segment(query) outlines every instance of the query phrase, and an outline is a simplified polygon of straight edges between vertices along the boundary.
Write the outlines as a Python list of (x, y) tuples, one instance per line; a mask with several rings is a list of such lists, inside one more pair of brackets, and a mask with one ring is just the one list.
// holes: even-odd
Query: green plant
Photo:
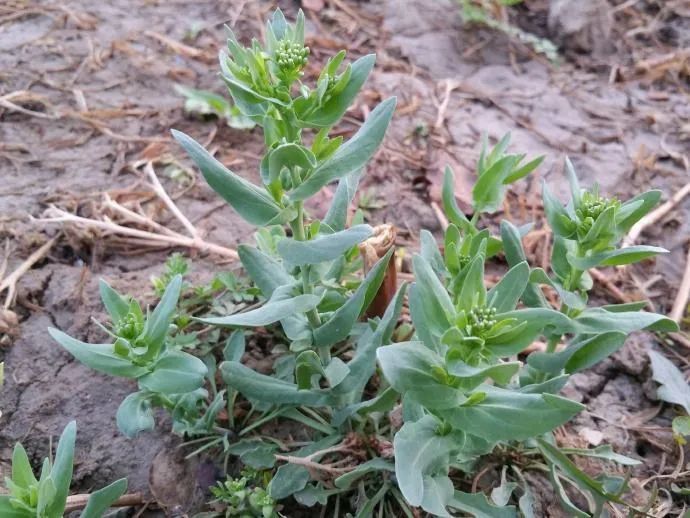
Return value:
[(652, 369), (653, 379), (660, 384), (657, 393), (658, 398), (663, 401), (679, 406), (684, 410), (684, 414), (675, 417), (672, 422), (672, 429), (674, 436), (680, 447), (684, 446), (687, 442), (687, 437), (690, 436), (690, 387), (683, 374), (671, 361), (661, 354), (655, 351), (649, 351), (649, 355)]
[[(529, 268), (521, 242), (521, 230), (503, 220), (499, 239), (476, 227), (479, 211), (497, 209), (502, 199), (502, 185), (529, 172), (539, 159), (532, 161), (526, 171), (510, 175), (512, 159), (500, 158), (508, 144), (507, 137), (488, 156), (481, 152), (478, 179), (473, 191), (474, 217), (469, 222), (454, 204), (452, 172), (447, 169), (443, 195), (444, 207), (451, 223), (446, 231), (442, 256), (431, 234), (422, 231), (422, 252), (413, 258), (415, 282), (410, 289), (410, 311), (418, 340), (379, 347), (377, 357), (387, 380), (402, 396), (404, 423), (394, 440), (397, 483), (408, 502), (438, 516), (449, 516), (447, 507), (467, 512), (481, 508), (492, 516), (508, 516), (515, 511), (493, 509), (482, 497), (455, 490), (448, 473), (451, 467), (470, 472), (480, 456), (507, 447), (529, 449), (542, 455), (565, 507), (577, 515), (583, 515), (569, 500), (561, 483), (564, 479), (579, 488), (590, 502), (590, 512), (599, 516), (606, 501), (621, 502), (622, 482), (605, 484), (587, 477), (554, 445), (549, 433), (583, 409), (583, 405), (556, 395), (572, 373), (590, 367), (621, 347), (628, 333), (639, 329), (674, 330), (676, 324), (662, 315), (640, 312), (641, 304), (586, 308), (587, 292), (593, 285), (587, 269), (600, 266), (632, 263), (665, 251), (654, 247), (615, 248), (618, 241), (660, 198), (654, 190), (623, 204), (600, 198), (596, 189), (591, 193), (581, 191), (569, 161), (567, 165), (574, 201), (564, 209), (544, 187), (544, 209), (556, 236), (552, 260), (555, 279), (542, 270)], [(503, 249), (510, 270), (488, 291), (485, 287), (484, 271), (486, 259)], [(525, 366), (515, 358), (541, 335), (549, 338), (547, 351), (530, 353)], [(551, 308), (541, 290), (541, 284), (554, 288), (562, 300), (559, 309)], [(573, 337), (561, 352), (555, 349), (565, 334)], [(617, 458), (618, 463), (633, 464), (633, 459)], [(568, 453), (593, 455), (588, 450)]]
[(259, 473), (247, 469), (242, 472), (242, 477), (233, 479), (229, 478), (222, 482), (218, 482), (216, 486), (211, 488), (211, 492), (215, 499), (211, 504), (218, 504), (225, 509), (219, 514), (226, 517), (259, 518), (277, 518), (276, 503), (269, 495), (265, 488), (258, 483)]
[[(0, 515), (4, 518), (61, 518), (65, 511), (73, 469), (74, 450), (76, 437), (76, 423), (72, 422), (67, 425), (62, 434), (57, 447), (54, 460), (44, 458), (39, 479), (36, 479), (25, 450), (21, 444), (17, 443), (13, 451), (11, 477), (6, 477), (5, 482), (9, 495), (0, 495)], [(86, 506), (80, 515), (83, 518), (100, 518), (103, 514), (127, 489), (127, 479), (121, 479), (90, 495)]]
[(461, 7), (461, 16), (465, 22), (483, 24), (490, 28), (504, 33), (510, 37), (530, 47), (536, 52), (543, 55), (553, 63), (558, 63), (559, 59), (558, 49), (556, 45), (548, 39), (540, 37), (523, 30), (507, 21), (506, 8), (522, 3), (523, 0), (457, 0)]
[[(503, 204), (506, 187), (531, 173), (544, 159), (508, 153), (509, 134), (490, 149), (485, 137), (479, 158), (470, 219), (458, 209), (453, 192), (453, 172), (446, 170), (442, 199), (449, 225), (443, 236), (443, 252), (429, 232), (421, 231), (421, 252), (413, 258), (415, 283), (409, 289), (409, 306), (414, 332), (407, 323), (396, 331), (407, 289), (405, 282), (398, 288), (382, 315), (365, 318), (385, 279), (394, 250), (390, 247), (374, 265), (360, 259), (382, 232), (363, 223), (361, 211), (348, 223), (348, 208), (354, 198), (362, 169), (380, 146), (396, 105), (394, 97), (379, 104), (349, 141), (328, 135), (354, 100), (374, 65), (374, 56), (365, 56), (346, 66), (344, 50), (327, 61), (312, 88), (302, 81), (310, 50), (304, 46), (304, 15), (290, 25), (278, 9), (266, 26), (266, 42), (243, 47), (232, 32), (220, 61), (222, 76), (238, 111), (262, 129), (267, 150), (260, 164), (260, 186), (227, 169), (192, 138), (173, 129), (173, 135), (195, 163), (210, 186), (245, 220), (256, 227), (255, 246), (239, 245), (239, 258), (256, 289), (230, 274), (218, 274), (209, 285), (183, 288), (182, 276), (189, 268), (181, 256), (170, 257), (163, 275), (152, 281), (162, 301), (146, 317), (140, 305), (101, 282), (101, 295), (112, 320), (112, 345), (84, 344), (52, 328), (51, 335), (82, 362), (105, 373), (137, 379), (140, 390), (125, 398), (117, 414), (118, 425), (128, 436), (153, 427), (153, 406), (169, 410), (175, 432), (188, 437), (195, 453), (220, 449), (227, 472), (229, 455), (255, 470), (275, 470), (258, 492), (248, 477), (227, 480), (213, 491), (229, 513), (276, 513), (274, 503), (291, 496), (303, 506), (322, 505), (336, 516), (351, 512), (358, 516), (413, 516), (415, 506), (442, 517), (456, 511), (483, 516), (514, 516), (513, 493), (522, 514), (531, 516), (530, 491), (522, 472), (533, 468), (549, 474), (565, 509), (575, 516), (586, 516), (571, 500), (563, 484), (570, 484), (584, 495), (590, 513), (599, 516), (610, 501), (623, 505), (624, 479), (607, 476), (591, 478), (574, 465), (570, 456), (596, 457), (628, 466), (637, 462), (603, 447), (591, 450), (558, 448), (551, 432), (582, 410), (583, 406), (558, 395), (572, 373), (592, 366), (622, 346), (627, 334), (638, 329), (675, 330), (676, 324), (662, 316), (641, 311), (642, 303), (587, 308), (591, 268), (635, 262), (664, 251), (654, 247), (617, 248), (622, 236), (659, 201), (658, 191), (647, 192), (625, 203), (601, 198), (597, 189), (583, 193), (567, 161), (573, 200), (564, 207), (544, 188), (545, 214), (554, 233), (552, 272), (529, 267), (521, 239), (531, 228), (502, 221), (498, 235), (480, 226), (482, 214), (496, 212)], [(512, 460), (490, 498), (456, 489), (458, 473), (471, 473), (485, 455)], [(243, 363), (247, 327), (255, 330), (250, 340), (270, 342), (273, 365), (259, 373)], [(262, 433), (264, 425), (279, 420), (295, 421), (309, 428), (311, 443), (293, 443)], [(329, 211), (320, 219), (308, 213), (304, 203), (326, 185), (339, 181)], [(488, 290), (485, 277), (486, 261), (502, 255), (508, 264), (507, 272)], [(549, 345), (518, 360), (542, 336)], [(560, 298), (552, 307), (543, 291), (544, 285)], [(401, 409), (403, 426), (394, 424)]]
[[(111, 328), (101, 327), (114, 341), (110, 344), (88, 344), (77, 340), (54, 328), (48, 329), (51, 336), (81, 362), (98, 371), (115, 376), (136, 379), (140, 390), (127, 396), (120, 406), (116, 416), (118, 428), (129, 437), (154, 427), (153, 407), (163, 407), (170, 411), (174, 418), (174, 428), (184, 430), (197, 413), (197, 408), (207, 394), (202, 387), (208, 370), (205, 364), (195, 356), (168, 346), (170, 329), (182, 286), (182, 277), (176, 274), (168, 284), (159, 303), (153, 311), (145, 315), (139, 303), (118, 293), (104, 281), (100, 281), (100, 295), (111, 320)], [(208, 409), (212, 412), (217, 407), (217, 403)], [(213, 415), (202, 416), (212, 421)]]
[[(228, 53), (221, 56), (222, 75), (237, 106), (263, 129), (268, 150), (261, 163), (262, 187), (255, 186), (225, 168), (189, 137), (179, 132), (172, 132), (195, 162), (210, 185), (248, 222), (261, 226), (289, 224), (291, 236), (278, 229), (257, 233), (258, 248), (241, 245), (239, 251), (242, 263), (268, 302), (249, 312), (201, 320), (207, 324), (228, 327), (258, 327), (280, 322), (289, 341), (295, 382), (280, 380), (254, 372), (237, 361), (227, 361), (219, 366), (226, 383), (251, 399), (276, 404), (326, 406), (337, 401), (350, 402), (349, 394), (360, 392), (372, 372), (372, 348), (365, 352), (368, 362), (361, 358), (348, 364), (332, 354), (333, 347), (346, 340), (375, 295), (382, 281), (390, 253), (378, 262), (360, 283), (353, 275), (357, 267), (357, 245), (373, 235), (373, 229), (364, 223), (346, 228), (346, 210), (354, 195), (361, 169), (378, 148), (395, 107), (395, 99), (388, 99), (375, 108), (359, 130), (348, 142), (328, 137), (329, 129), (338, 122), (359, 91), (375, 63), (372, 55), (343, 66), (345, 51), (328, 60), (313, 89), (300, 81), (310, 51), (304, 45), (304, 16), (300, 12), (295, 25), (287, 24), (281, 12), (277, 10), (267, 27), (265, 48), (255, 40), (249, 48), (242, 47), (230, 31)], [(330, 211), (322, 220), (305, 220), (304, 201), (333, 180), (340, 180)], [(303, 142), (304, 130), (313, 130), (315, 134), (310, 147)], [(323, 380), (328, 388), (319, 388)]]
[(228, 126), (237, 129), (250, 129), (254, 127), (255, 123), (243, 115), (237, 106), (232, 105), (227, 99), (222, 96), (209, 91), (193, 89), (182, 85), (175, 85), (175, 91), (185, 97), (185, 111), (189, 113), (197, 113), (203, 116), (212, 115), (226, 120)]

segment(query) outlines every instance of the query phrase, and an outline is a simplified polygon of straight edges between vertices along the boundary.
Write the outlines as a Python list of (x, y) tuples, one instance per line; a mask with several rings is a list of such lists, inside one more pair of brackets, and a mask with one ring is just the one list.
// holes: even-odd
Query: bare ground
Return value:
[[(622, 9), (607, 3), (612, 26), (595, 17), (577, 34), (550, 33), (562, 41), (562, 62), (557, 67), (503, 35), (482, 28), (462, 26), (452, 3), (434, 0), (329, 1), (320, 9), (308, 10), (310, 47), (317, 62), (346, 47), (354, 57), (373, 51), (378, 53), (377, 70), (341, 127), (345, 135), (353, 131), (366, 112), (381, 98), (397, 94), (400, 103), (392, 128), (364, 183), (377, 201), (369, 213), (374, 222), (392, 222), (401, 229), (400, 244), (414, 248), (419, 228), (441, 229), (430, 202), (437, 201), (443, 165), (452, 164), (458, 177), (456, 193), (461, 203), (467, 202), (481, 133), (494, 139), (511, 130), (515, 150), (548, 156), (538, 175), (512, 193), (505, 214), (519, 221), (542, 218), (532, 203), (543, 177), (565, 196), (562, 163), (567, 153), (586, 183), (599, 182), (605, 191), (625, 199), (642, 188), (662, 188), (666, 199), (688, 182), (690, 56), (660, 59), (690, 46), (690, 13), (678, 2), (641, 1)], [(0, 7), (0, 100), (0, 133), (0, 233), (11, 242), (9, 272), (58, 229), (30, 222), (52, 204), (89, 215), (102, 192), (150, 192), (137, 161), (152, 160), (160, 176), (172, 157), (183, 160), (183, 154), (168, 138), (169, 127), (180, 128), (217, 149), (219, 158), (243, 176), (255, 179), (261, 147), (260, 133), (230, 129), (221, 121), (185, 116), (174, 83), (222, 92), (214, 60), (223, 39), (222, 23), (234, 25), (242, 35), (256, 34), (272, 2), (203, 1), (195, 2), (117, 0), (97, 6), (80, 0), (57, 3), (15, 0)], [(7, 376), (0, 400), (0, 476), (15, 440), (23, 440), (34, 460), (46, 454), (49, 435), (55, 436), (71, 418), (79, 424), (75, 488), (85, 490), (127, 475), (131, 489), (148, 491), (151, 478), (155, 497), (167, 505), (189, 507), (198, 499), (197, 481), (205, 477), (199, 466), (180, 463), (176, 440), (163, 427), (130, 441), (117, 433), (114, 417), (119, 402), (134, 386), (88, 371), (50, 340), (45, 329), (52, 325), (84, 339), (100, 339), (89, 319), (103, 317), (95, 285), (101, 275), (126, 292), (148, 292), (148, 277), (159, 271), (167, 251), (144, 253), (101, 236), (64, 231), (46, 257), (21, 279), (13, 309), (19, 321), (1, 341)], [(668, 432), (672, 410), (657, 405), (649, 375), (646, 350), (661, 346), (653, 335), (639, 334), (616, 355), (591, 371), (574, 376), (565, 394), (588, 404), (588, 410), (562, 432), (562, 442), (583, 447), (599, 439), (646, 462), (634, 474), (635, 497), (642, 501), (651, 484), (641, 487), (646, 478), (672, 471), (678, 456)], [(664, 246), (672, 252), (654, 264), (605, 272), (611, 283), (630, 300), (649, 296), (658, 312), (668, 312), (683, 270), (690, 225), (687, 202), (641, 235), (642, 242)], [(222, 205), (199, 177), (188, 182), (162, 180), (184, 211), (209, 240), (229, 247), (250, 237), (252, 229)], [(534, 0), (515, 10), (514, 23), (547, 36), (547, 2)], [(197, 276), (208, 277), (211, 271), (230, 267), (200, 256), (193, 266)], [(541, 516), (557, 516), (548, 487), (543, 486)], [(538, 264), (548, 255), (548, 241), (537, 239), (530, 253)], [(688, 350), (665, 345), (685, 366)], [(148, 204), (163, 221), (171, 220), (161, 204)], [(600, 300), (618, 301), (607, 287), (596, 292)], [(496, 476), (489, 472), (477, 485), (490, 488)], [(297, 10), (296, 2), (279, 2), (289, 15)], [(160, 492), (174, 481), (175, 491)]]

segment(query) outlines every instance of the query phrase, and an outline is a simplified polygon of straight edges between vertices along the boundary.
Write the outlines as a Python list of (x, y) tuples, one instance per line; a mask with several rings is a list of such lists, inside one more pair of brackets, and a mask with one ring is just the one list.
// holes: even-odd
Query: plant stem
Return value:
[[(305, 241), (306, 237), (304, 229), (304, 215), (303, 202), (296, 202), (295, 207), (297, 211), (297, 219), (291, 224), (295, 239), (301, 241)], [(313, 290), (310, 281), (310, 265), (304, 265), (300, 267), (302, 280), (303, 294), (312, 294)], [(317, 309), (312, 309), (306, 313), (310, 326), (314, 329), (321, 325), (321, 321)], [(319, 350), (319, 355), (323, 364), (326, 365), (330, 362), (330, 351), (321, 347)]]
[(557, 346), (560, 341), (560, 336), (553, 336), (549, 338), (547, 345), (546, 351), (547, 353), (551, 353), (555, 352)]

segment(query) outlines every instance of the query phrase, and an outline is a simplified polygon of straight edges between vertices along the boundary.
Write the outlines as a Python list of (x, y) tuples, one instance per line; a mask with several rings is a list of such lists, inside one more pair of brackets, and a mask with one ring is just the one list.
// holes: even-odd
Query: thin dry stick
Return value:
[(667, 214), (690, 193), (690, 183), (688, 183), (673, 195), (670, 199), (653, 211), (649, 213), (632, 226), (628, 234), (623, 241), (622, 247), (626, 247), (632, 245), (637, 239), (643, 230), (647, 227), (655, 223)]
[(318, 463), (307, 458), (292, 456), (275, 455), (275, 458), (289, 463), (306, 467), (306, 468), (333, 474), (340, 474), (347, 473), (356, 468), (354, 466), (340, 468)]
[(13, 271), (10, 275), (3, 279), (0, 285), (0, 292), (8, 290), (4, 305), (4, 309), (9, 309), (14, 299), (16, 291), (16, 285), (18, 281), (26, 272), (30, 270), (33, 265), (44, 257), (52, 247), (57, 240), (57, 236), (49, 240), (34, 252)]
[(58, 223), (70, 223), (87, 228), (97, 229), (122, 236), (133, 238), (140, 244), (178, 246), (216, 254), (234, 260), (238, 259), (238, 253), (233, 249), (221, 246), (204, 240), (197, 229), (181, 211), (167, 193), (158, 179), (151, 163), (147, 162), (145, 169), (155, 193), (165, 204), (175, 217), (185, 228), (190, 235), (185, 235), (167, 228), (147, 217), (125, 207), (110, 198), (106, 192), (104, 196), (104, 205), (129, 221), (148, 227), (154, 231), (129, 227), (122, 223), (115, 222), (106, 216), (102, 220), (82, 217), (52, 206), (45, 212), (46, 217), (33, 220), (39, 223), (49, 224)]
[(194, 238), (198, 238), (198, 231), (190, 221), (182, 213), (177, 206), (167, 194), (154, 171), (152, 163), (148, 162), (145, 167), (145, 170), (150, 180), (156, 194), (161, 198), (172, 213), (182, 224), (193, 239)]
[(684, 274), (675, 300), (671, 311), (668, 318), (670, 318), (678, 323), (680, 323), (685, 313), (690, 295), (690, 249), (689, 247)]
[(444, 96), (442, 100), (438, 105), (438, 109), (437, 116), (436, 120), (434, 124), (434, 129), (439, 130), (443, 124), (445, 119), (445, 115), (449, 104), (451, 92), (457, 88), (458, 88), (459, 84), (458, 82), (449, 79), (444, 81)]
[(77, 216), (52, 205), (46, 213), (49, 217), (33, 219), (37, 223), (49, 224), (60, 223), (70, 223), (88, 228), (103, 230), (112, 233), (158, 243), (165, 243), (171, 246), (179, 246), (212, 253), (235, 260), (239, 257), (234, 249), (228, 248), (196, 238), (188, 237), (173, 231), (169, 234), (164, 235), (148, 231), (128, 227), (115, 223), (108, 219), (104, 221)]
[[(110, 507), (129, 507), (142, 505), (145, 502), (141, 493), (132, 493), (130, 494), (125, 494), (112, 503)], [(90, 496), (89, 494), (68, 495), (65, 508), (65, 513), (68, 513), (85, 508)]]

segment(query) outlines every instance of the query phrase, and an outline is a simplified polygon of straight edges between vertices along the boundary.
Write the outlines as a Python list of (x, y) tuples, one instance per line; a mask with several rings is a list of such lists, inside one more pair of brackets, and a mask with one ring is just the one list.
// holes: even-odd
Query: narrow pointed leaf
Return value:
[(90, 495), (86, 506), (79, 518), (101, 518), (110, 506), (119, 498), (124, 494), (127, 488), (127, 480), (123, 478), (118, 480), (107, 486), (101, 489), (96, 491)]
[(500, 281), (488, 292), (487, 299), (487, 304), (496, 309), (498, 313), (502, 313), (513, 310), (516, 306), (529, 280), (529, 266), (525, 260), (512, 267)]
[(46, 516), (60, 516), (64, 509), (73, 473), (74, 453), (76, 438), (77, 427), (75, 421), (71, 421), (65, 428), (59, 440), (50, 474), (51, 479), (53, 480), (55, 491), (54, 497), (46, 509)]
[(348, 209), (353, 199), (357, 189), (362, 172), (362, 170), (358, 170), (341, 178), (328, 211), (323, 220), (324, 223), (336, 231), (344, 230), (347, 222)]
[(331, 234), (321, 236), (311, 240), (304, 241), (288, 238), (279, 241), (277, 247), (279, 253), (284, 260), (293, 265), (299, 265), (316, 264), (334, 260), (340, 257), (355, 245), (369, 238), (374, 230), (368, 225), (362, 224)]
[(604, 252), (584, 257), (578, 257), (572, 254), (568, 254), (567, 258), (571, 265), (580, 270), (585, 270), (599, 266), (612, 266), (629, 264), (641, 261), (659, 254), (669, 253), (666, 249), (654, 246), (636, 245), (608, 252)]
[(196, 357), (185, 352), (170, 350), (153, 366), (153, 372), (144, 376), (139, 379), (139, 386), (153, 392), (158, 392), (166, 394), (178, 394), (191, 392), (201, 387), (208, 370), (203, 361)]
[(237, 175), (229, 170), (213, 157), (199, 144), (188, 136), (176, 130), (172, 130), (173, 137), (179, 142), (199, 168), (209, 185), (238, 212), (238, 214), (250, 223), (262, 226), (273, 220), (280, 214), (281, 209), (263, 190)]
[(48, 328), (49, 333), (59, 344), (70, 352), (77, 360), (91, 368), (98, 371), (115, 376), (130, 378), (137, 378), (149, 372), (149, 369), (134, 365), (130, 361), (115, 354), (111, 344), (90, 344), (82, 342), (73, 338), (59, 330), (52, 328)]
[(355, 323), (374, 298), (384, 278), (387, 266), (393, 252), (392, 248), (385, 256), (380, 259), (368, 273), (355, 292), (339, 309), (335, 311), (329, 320), (314, 330), (314, 343), (318, 346), (329, 346), (345, 339), (350, 333)]
[(336, 151), (331, 157), (316, 168), (310, 177), (290, 194), (290, 198), (294, 201), (301, 201), (311, 196), (320, 190), (325, 185), (363, 167), (374, 154), (382, 141), (394, 111), (396, 103), (396, 98), (390, 98), (381, 103), (371, 112), (362, 126), (356, 134)]
[(264, 296), (270, 298), (275, 290), (280, 287), (294, 282), (294, 279), (288, 274), (280, 263), (257, 248), (244, 245), (238, 246), (238, 253), (243, 266), (251, 278), (260, 290)]
[(295, 297), (276, 301), (270, 300), (262, 306), (256, 309), (242, 313), (238, 313), (223, 317), (215, 317), (203, 319), (198, 320), (206, 324), (230, 327), (237, 327), (241, 326), (252, 327), (263, 326), (271, 324), (298, 313), (304, 313), (316, 308), (320, 300), (319, 296), (307, 294), (308, 295), (299, 295)]
[(113, 323), (116, 324), (128, 314), (129, 310), (129, 301), (112, 288), (105, 280), (101, 279), (99, 281), (99, 289), (101, 298), (106, 309), (110, 316)]
[(331, 404), (330, 395), (327, 391), (317, 390), (300, 390), (297, 385), (269, 376), (261, 374), (237, 362), (226, 362), (221, 363), (220, 368), (223, 378), (228, 385), (242, 393), (245, 397), (275, 404), (319, 406), (326, 406)]

